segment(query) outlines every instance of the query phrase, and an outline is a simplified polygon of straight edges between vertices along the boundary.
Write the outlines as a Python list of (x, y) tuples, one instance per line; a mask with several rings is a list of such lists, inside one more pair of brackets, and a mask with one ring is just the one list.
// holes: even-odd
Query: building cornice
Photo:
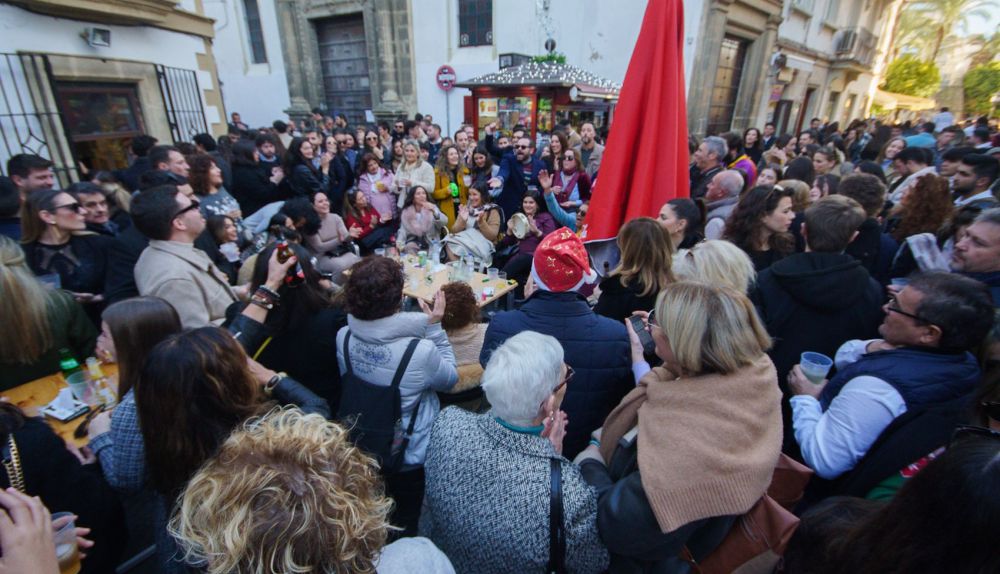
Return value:
[(213, 19), (178, 8), (179, 0), (8, 0), (8, 2), (33, 12), (56, 17), (86, 21), (101, 24), (142, 25), (191, 34), (210, 39), (214, 37)]

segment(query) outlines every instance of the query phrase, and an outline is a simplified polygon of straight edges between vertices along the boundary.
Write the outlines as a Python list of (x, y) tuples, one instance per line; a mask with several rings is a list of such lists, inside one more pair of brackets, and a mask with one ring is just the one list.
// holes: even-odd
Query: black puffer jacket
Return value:
[(797, 456), (793, 434), (786, 377), (804, 351), (818, 352), (833, 358), (840, 345), (849, 340), (878, 337), (878, 327), (882, 320), (883, 290), (859, 261), (844, 253), (820, 253), (810, 252), (792, 255), (775, 263), (759, 275), (757, 284), (750, 296), (774, 341), (769, 354), (777, 369), (779, 384), (783, 392), (783, 410), (785, 429), (785, 452)]

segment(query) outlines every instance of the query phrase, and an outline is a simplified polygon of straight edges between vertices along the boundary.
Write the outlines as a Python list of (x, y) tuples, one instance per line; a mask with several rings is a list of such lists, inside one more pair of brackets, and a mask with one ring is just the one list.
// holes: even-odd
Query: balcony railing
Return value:
[(867, 68), (871, 67), (874, 61), (877, 47), (877, 38), (867, 29), (860, 27), (854, 27), (841, 30), (837, 36), (835, 48), (835, 57), (838, 62), (853, 62)]

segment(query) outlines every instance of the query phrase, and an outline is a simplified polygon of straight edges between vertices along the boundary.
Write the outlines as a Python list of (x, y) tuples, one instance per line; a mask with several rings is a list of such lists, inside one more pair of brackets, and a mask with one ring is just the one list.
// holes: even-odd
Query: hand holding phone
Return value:
[(644, 354), (653, 354), (655, 351), (655, 344), (642, 316), (638, 315), (633, 315), (627, 319), (630, 325), (630, 331), (634, 332), (642, 349)]

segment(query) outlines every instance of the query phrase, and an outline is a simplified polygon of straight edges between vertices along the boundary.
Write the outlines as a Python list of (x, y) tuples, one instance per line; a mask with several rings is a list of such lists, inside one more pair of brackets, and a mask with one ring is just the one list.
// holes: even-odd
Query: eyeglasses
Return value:
[(568, 156), (564, 156), (563, 159), (565, 161), (575, 161), (575, 157), (572, 155), (566, 155)]
[(566, 365), (566, 374), (562, 381), (553, 389), (552, 394), (556, 394), (572, 380), (575, 374), (575, 372), (571, 366)]
[(82, 207), (80, 203), (76, 202), (52, 207), (52, 212), (57, 211), (60, 209), (68, 209), (74, 212), (78, 212)]
[(200, 205), (199, 201), (195, 200), (192, 200), (191, 204), (179, 210), (173, 215), (172, 219), (175, 219), (180, 216), (190, 211), (194, 210), (199, 209)]
[(517, 149), (530, 149), (530, 145), (524, 145), (518, 144), (514, 146), (516, 150)]
[(647, 317), (647, 326), (652, 327), (654, 326), (658, 328), (662, 328), (658, 323), (655, 318), (655, 310), (650, 311)]
[(903, 311), (898, 305), (898, 298), (894, 295), (890, 295), (886, 309), (891, 312), (894, 312), (921, 322), (924, 323), (931, 323), (918, 315)]
[(1000, 432), (984, 427), (969, 425), (959, 425), (954, 430), (948, 444), (948, 449), (955, 443), (965, 439), (974, 438), (983, 438), (1000, 439)]

